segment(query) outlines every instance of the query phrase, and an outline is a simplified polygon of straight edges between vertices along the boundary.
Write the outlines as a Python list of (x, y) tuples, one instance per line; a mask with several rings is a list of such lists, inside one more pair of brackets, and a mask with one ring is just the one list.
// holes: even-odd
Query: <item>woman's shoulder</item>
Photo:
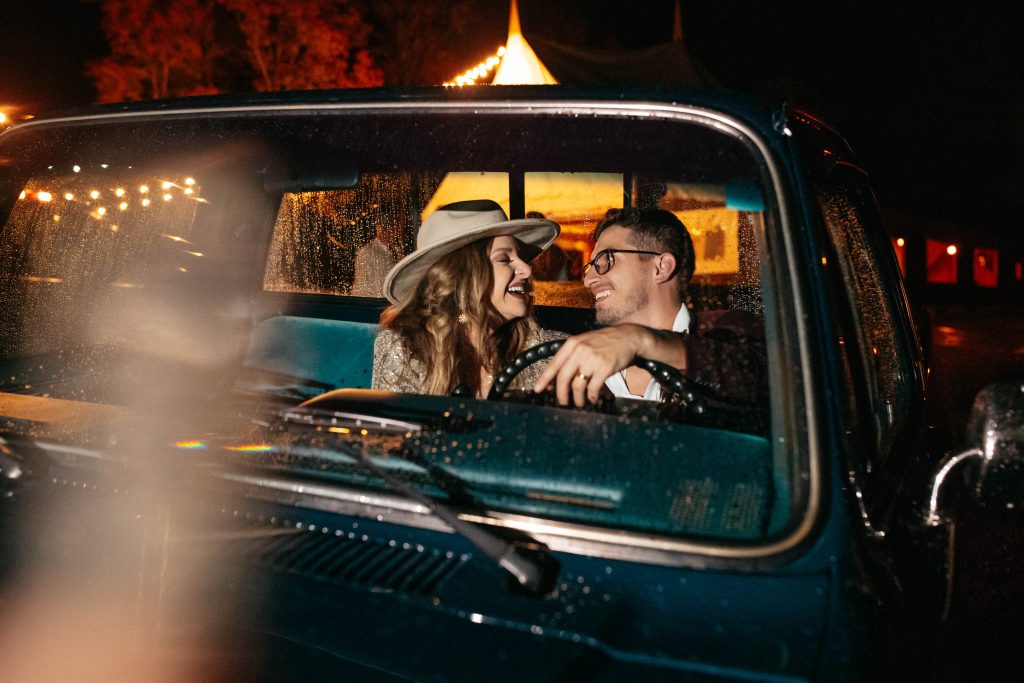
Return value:
[(569, 336), (567, 333), (556, 330), (551, 330), (535, 325), (531, 331), (529, 338), (530, 346), (557, 340), (565, 339)]
[(393, 330), (389, 328), (383, 328), (379, 330), (375, 339), (375, 351), (379, 352), (397, 345), (401, 345), (402, 337)]

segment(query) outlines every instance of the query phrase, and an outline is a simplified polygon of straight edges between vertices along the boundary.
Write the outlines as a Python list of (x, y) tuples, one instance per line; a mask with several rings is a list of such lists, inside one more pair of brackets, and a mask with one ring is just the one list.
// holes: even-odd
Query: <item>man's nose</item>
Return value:
[(595, 268), (591, 268), (588, 272), (584, 273), (583, 279), (583, 283), (585, 287), (590, 288), (596, 284), (596, 280), (600, 277), (597, 273)]

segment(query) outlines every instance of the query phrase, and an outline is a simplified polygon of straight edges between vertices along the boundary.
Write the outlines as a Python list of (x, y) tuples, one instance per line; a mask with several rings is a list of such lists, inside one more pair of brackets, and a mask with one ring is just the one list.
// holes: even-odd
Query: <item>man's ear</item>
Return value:
[(662, 253), (654, 260), (656, 265), (655, 276), (655, 282), (660, 284), (668, 281), (676, 273), (677, 261), (675, 256), (670, 253)]

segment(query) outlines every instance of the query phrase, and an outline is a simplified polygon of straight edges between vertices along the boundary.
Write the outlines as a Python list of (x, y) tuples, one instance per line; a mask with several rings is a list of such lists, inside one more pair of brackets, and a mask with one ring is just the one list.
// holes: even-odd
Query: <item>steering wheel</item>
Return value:
[[(707, 392), (702, 387), (686, 377), (677, 369), (664, 363), (637, 356), (631, 365), (639, 367), (649, 372), (662, 388), (672, 394), (677, 401), (695, 414), (701, 414), (705, 412), (704, 396)], [(495, 378), (487, 396), (488, 400), (500, 400), (515, 377), (532, 364), (552, 356), (564, 345), (565, 339), (543, 343), (526, 350), (510, 362)]]

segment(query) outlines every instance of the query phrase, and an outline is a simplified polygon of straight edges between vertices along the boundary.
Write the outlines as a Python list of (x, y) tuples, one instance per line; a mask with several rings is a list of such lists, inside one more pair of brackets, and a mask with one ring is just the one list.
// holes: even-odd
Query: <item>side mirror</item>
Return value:
[(993, 382), (976, 395), (966, 433), (967, 451), (946, 456), (932, 481), (927, 522), (934, 526), (942, 521), (939, 500), (941, 489), (949, 474), (963, 463), (965, 479), (970, 495), (981, 505), (1012, 508), (1024, 502), (1024, 380)]

